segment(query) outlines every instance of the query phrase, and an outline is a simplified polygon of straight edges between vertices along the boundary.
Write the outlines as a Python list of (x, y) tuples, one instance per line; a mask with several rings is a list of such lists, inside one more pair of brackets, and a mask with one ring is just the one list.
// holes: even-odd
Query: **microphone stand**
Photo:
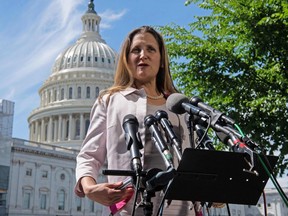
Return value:
[(185, 119), (187, 126), (187, 128), (189, 132), (189, 137), (190, 147), (194, 149), (195, 149), (195, 145), (193, 131), (193, 115), (187, 114), (185, 115)]

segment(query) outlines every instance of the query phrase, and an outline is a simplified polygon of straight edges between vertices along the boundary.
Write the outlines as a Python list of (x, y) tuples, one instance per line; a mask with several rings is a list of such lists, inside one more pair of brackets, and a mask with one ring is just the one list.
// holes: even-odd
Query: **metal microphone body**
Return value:
[(207, 104), (204, 103), (199, 97), (195, 96), (194, 96), (190, 99), (190, 103), (195, 106), (200, 108), (208, 113), (212, 117), (210, 118), (216, 117), (214, 118), (219, 118), (226, 122), (227, 123), (233, 125), (235, 124), (235, 121), (218, 110), (215, 109)]
[(162, 156), (164, 160), (165, 164), (167, 168), (174, 167), (173, 163), (173, 159), (172, 155), (169, 150), (167, 145), (166, 144), (158, 127), (157, 123), (157, 119), (152, 115), (147, 115), (144, 119), (144, 123), (145, 125), (149, 130), (151, 134), (151, 138), (158, 150)]
[(173, 129), (173, 125), (171, 123), (168, 119), (168, 115), (165, 111), (161, 110), (157, 110), (159, 111), (156, 111), (155, 116), (157, 120), (165, 131), (169, 137), (173, 144), (172, 146), (177, 155), (179, 162), (182, 158), (181, 149), (181, 144), (178, 138)]
[(142, 169), (141, 159), (141, 154), (139, 150), (143, 148), (139, 132), (138, 131), (139, 124), (137, 119), (134, 115), (130, 114), (129, 114), (124, 117), (122, 126), (125, 132), (125, 139), (127, 147), (127, 150), (130, 150), (131, 156), (132, 157), (131, 164), (133, 170), (139, 174), (140, 173)]

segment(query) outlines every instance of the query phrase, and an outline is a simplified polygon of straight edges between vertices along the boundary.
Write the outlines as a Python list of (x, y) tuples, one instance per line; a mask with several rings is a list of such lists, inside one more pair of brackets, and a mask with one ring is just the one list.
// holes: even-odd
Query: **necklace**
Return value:
[(148, 98), (149, 98), (153, 100), (157, 100), (163, 98), (163, 94), (162, 93), (158, 96), (151, 96), (147, 94), (146, 93), (147, 97)]

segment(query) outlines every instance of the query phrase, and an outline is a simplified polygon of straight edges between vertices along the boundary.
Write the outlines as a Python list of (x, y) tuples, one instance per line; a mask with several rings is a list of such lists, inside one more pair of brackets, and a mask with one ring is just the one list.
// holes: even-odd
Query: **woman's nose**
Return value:
[(140, 55), (140, 59), (147, 59), (148, 58), (146, 54), (145, 50), (141, 50)]

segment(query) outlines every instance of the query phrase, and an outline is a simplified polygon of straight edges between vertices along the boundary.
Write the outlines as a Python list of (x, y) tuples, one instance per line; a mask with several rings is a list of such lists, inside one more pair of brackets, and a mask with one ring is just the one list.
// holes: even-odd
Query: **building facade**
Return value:
[(2, 215), (6, 212), (8, 188), (9, 182), (10, 163), (11, 159), (11, 155), (12, 133), (13, 126), (14, 108), (14, 102), (2, 99), (0, 99), (0, 215)]

